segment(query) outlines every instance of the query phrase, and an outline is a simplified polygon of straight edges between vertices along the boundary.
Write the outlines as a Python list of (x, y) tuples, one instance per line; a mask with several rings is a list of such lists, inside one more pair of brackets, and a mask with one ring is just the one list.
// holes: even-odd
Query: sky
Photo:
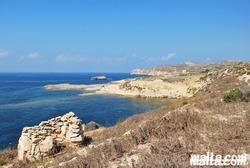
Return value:
[(187, 62), (199, 62), (212, 61), (235, 60), (250, 61), (250, 0), (244, 0), (0, 0), (0, 72), (128, 72), (136, 68), (148, 68), (160, 65), (169, 65)]

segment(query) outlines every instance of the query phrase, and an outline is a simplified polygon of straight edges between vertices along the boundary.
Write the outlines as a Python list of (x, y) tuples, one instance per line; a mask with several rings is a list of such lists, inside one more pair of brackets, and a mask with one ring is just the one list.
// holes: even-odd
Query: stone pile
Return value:
[(73, 112), (69, 112), (63, 116), (59, 116), (51, 119), (47, 121), (42, 121), (38, 126), (28, 127), (24, 127), (20, 139), (19, 137), (18, 150), (18, 159), (21, 160), (27, 159), (31, 161), (40, 160), (46, 157), (54, 154), (58, 152), (58, 148), (63, 144), (77, 144), (82, 143), (84, 139), (83, 132), (82, 122)]

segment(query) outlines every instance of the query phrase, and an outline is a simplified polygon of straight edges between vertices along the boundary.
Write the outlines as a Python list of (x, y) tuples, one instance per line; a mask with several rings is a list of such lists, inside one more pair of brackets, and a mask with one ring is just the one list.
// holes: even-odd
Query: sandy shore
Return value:
[(89, 85), (78, 84), (80, 85), (73, 84), (70, 84), (64, 83), (66, 84), (61, 84), (49, 85), (45, 85), (44, 88), (48, 90), (85, 90), (94, 91), (99, 90), (106, 85), (105, 84), (101, 84)]

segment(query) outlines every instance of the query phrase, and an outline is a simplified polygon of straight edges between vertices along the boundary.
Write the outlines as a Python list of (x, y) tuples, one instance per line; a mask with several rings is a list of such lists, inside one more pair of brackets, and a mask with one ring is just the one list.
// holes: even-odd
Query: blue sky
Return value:
[(199, 62), (208, 61), (233, 60), (250, 60), (250, 0), (21, 0), (0, 0), (0, 72), (128, 72), (135, 68), (146, 68), (161, 65), (181, 63), (189, 61)]

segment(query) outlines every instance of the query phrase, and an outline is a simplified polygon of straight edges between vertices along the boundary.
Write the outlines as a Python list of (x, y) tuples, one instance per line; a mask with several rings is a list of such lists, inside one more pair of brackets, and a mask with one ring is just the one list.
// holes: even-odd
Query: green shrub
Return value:
[(227, 103), (237, 101), (241, 101), (243, 97), (243, 93), (237, 88), (238, 89), (231, 90), (230, 92), (224, 93), (223, 97), (223, 101)]
[(185, 105), (189, 103), (185, 100), (185, 102), (184, 100), (182, 104)]
[(3, 166), (5, 164), (4, 160), (0, 159), (0, 166)]

